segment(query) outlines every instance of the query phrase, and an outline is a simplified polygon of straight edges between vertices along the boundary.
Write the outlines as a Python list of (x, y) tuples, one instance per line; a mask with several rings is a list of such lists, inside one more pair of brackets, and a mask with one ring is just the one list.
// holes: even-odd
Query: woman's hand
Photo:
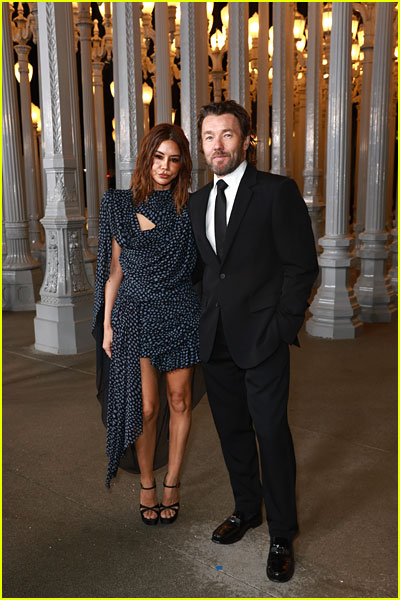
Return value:
[(112, 345), (113, 331), (111, 326), (104, 328), (104, 332), (102, 348), (103, 348), (109, 358), (111, 359), (111, 349)]

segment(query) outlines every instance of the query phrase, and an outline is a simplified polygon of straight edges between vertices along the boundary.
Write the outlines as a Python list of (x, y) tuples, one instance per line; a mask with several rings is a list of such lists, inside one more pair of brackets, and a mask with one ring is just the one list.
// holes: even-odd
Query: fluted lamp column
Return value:
[(57, 354), (75, 354), (93, 349), (94, 343), (90, 332), (93, 307), (93, 291), (87, 279), (83, 257), (83, 232), (85, 220), (81, 213), (77, 192), (78, 188), (77, 158), (74, 149), (74, 120), (76, 116), (70, 91), (71, 81), (76, 81), (76, 76), (70, 77), (76, 67), (74, 45), (71, 3), (38, 2), (39, 41), (42, 71), (41, 83), (43, 92), (42, 121), (45, 153), (43, 161), (46, 180), (47, 198), (45, 213), (42, 223), (46, 233), (46, 272), (40, 294), (42, 300), (36, 305), (35, 332), (35, 349)]
[(28, 70), (29, 64), (28, 59), (31, 48), (27, 43), (31, 37), (31, 30), (29, 26), (28, 21), (23, 15), (22, 3), (18, 9), (18, 16), (13, 24), (13, 34), (14, 42), (17, 42), (14, 48), (18, 57), (18, 69), (20, 89), (21, 117), (24, 160), (25, 183), (27, 208), (29, 227), (29, 238), (31, 249), (36, 260), (39, 260), (39, 254), (42, 243), (42, 230), (39, 220), (39, 199), (37, 193), (37, 180), (39, 173), (35, 170), (34, 147), (35, 141), (31, 118), (31, 96), (29, 72)]
[(100, 61), (93, 61), (93, 76), (94, 98), (94, 107), (96, 135), (97, 155), (98, 194), (101, 199), (107, 188), (107, 167), (106, 144), (106, 138), (104, 112), (103, 78), (103, 73), (104, 63)]
[(116, 173), (117, 187), (125, 189), (129, 187), (138, 152), (139, 145), (144, 133), (143, 118), (142, 83), (141, 40), (140, 26), (141, 4), (136, 2), (115, 2), (113, 6), (113, 42), (115, 97), (114, 103), (115, 109), (116, 155)]
[(260, 2), (258, 6), (259, 12), (259, 27), (258, 50), (258, 75), (257, 98), (257, 168), (264, 171), (268, 171), (270, 158), (269, 153), (269, 91), (268, 68), (268, 42), (269, 20), (269, 2)]
[(358, 154), (357, 177), (356, 220), (354, 226), (354, 230), (356, 234), (356, 252), (361, 246), (359, 236), (365, 227), (366, 190), (367, 180), (366, 176), (368, 165), (369, 129), (372, 66), (374, 45), (374, 27), (375, 21), (376, 3), (361, 2), (354, 4), (354, 8), (360, 12), (363, 23), (363, 27), (359, 35), (361, 50), (364, 54), (361, 92)]
[(321, 76), (322, 24), (322, 2), (308, 2), (308, 45), (307, 68), (306, 95), (305, 146), (305, 161), (303, 174), (304, 180), (303, 196), (307, 206), (311, 220), (316, 245), (318, 251), (318, 241), (322, 234), (321, 229), (323, 220), (322, 175), (320, 146), (319, 142), (321, 138)]
[(107, 160), (104, 97), (103, 81), (104, 57), (107, 61), (111, 61), (112, 55), (112, 35), (111, 2), (104, 2), (100, 9), (103, 19), (103, 25), (105, 29), (105, 33), (103, 38), (99, 38), (99, 29), (97, 20), (94, 20), (93, 36), (92, 41), (92, 59), (94, 102), (95, 125), (96, 131), (97, 159), (98, 188), (99, 196), (102, 197), (107, 188)]
[(90, 3), (81, 1), (78, 5), (78, 19), (77, 24), (79, 32), (81, 64), (82, 86), (83, 123), (84, 137), (85, 174), (86, 190), (88, 234), (88, 243), (89, 249), (96, 252), (98, 231), (99, 209), (99, 199), (96, 138), (93, 91), (92, 74), (91, 45), (91, 35), (92, 23), (90, 13)]
[(293, 138), (293, 48), (293, 2), (275, 2), (273, 6), (273, 70), (272, 93), (272, 135), (271, 172), (286, 176), (291, 176), (293, 169), (293, 154), (292, 150)]
[(168, 18), (168, 7), (166, 2), (155, 2), (155, 28), (156, 32), (155, 47), (156, 75), (156, 88), (157, 92), (156, 115), (156, 123), (166, 122), (172, 124), (172, 103), (171, 86), (169, 46), (169, 40), (168, 33), (169, 29)]
[(385, 220), (387, 185), (386, 181), (388, 165), (388, 142), (389, 138), (388, 125), (389, 121), (392, 39), (393, 3), (378, 3), (376, 9), (376, 23), (371, 92), (368, 160), (366, 198), (366, 212), (365, 229), (360, 235), (361, 247), (357, 254), (361, 260), (361, 272), (354, 288), (361, 308), (361, 319), (370, 322), (390, 322), (395, 308), (393, 303), (394, 293), (385, 271), (385, 265), (388, 254), (386, 247), (388, 236), (385, 226)]
[(250, 111), (249, 82), (248, 62), (249, 60), (248, 37), (248, 2), (229, 2), (229, 25), (228, 48), (228, 74), (229, 98), (234, 100)]
[(349, 274), (351, 258), (350, 250), (351, 238), (348, 232), (349, 184), (350, 172), (350, 142), (351, 120), (350, 104), (351, 48), (351, 20), (352, 4), (339, 2), (332, 5), (332, 24), (329, 79), (329, 95), (327, 132), (326, 217), (325, 236), (319, 240), (323, 251), (319, 259), (321, 270), (321, 284), (310, 308), (313, 317), (306, 322), (306, 331), (315, 336), (334, 339), (344, 339), (353, 338), (361, 332), (361, 323), (357, 317), (359, 310), (356, 298), (349, 284)]
[(181, 22), (180, 31), (181, 53), (181, 101), (182, 127), (189, 141), (193, 165), (192, 176), (192, 187), (193, 191), (204, 185), (207, 181), (207, 171), (203, 155), (199, 150), (197, 139), (197, 115), (200, 107), (208, 102), (207, 59), (207, 17), (204, 3), (190, 3), (181, 4)]
[(2, 3), (2, 64), (3, 68), (2, 93), (2, 149), (3, 169), (2, 184), (7, 253), (3, 261), (3, 309), (16, 311), (33, 310), (38, 293), (41, 278), (39, 265), (32, 256), (30, 251), (28, 233), (28, 223), (26, 213), (26, 206), (19, 118), (11, 33), (10, 8), (9, 3)]

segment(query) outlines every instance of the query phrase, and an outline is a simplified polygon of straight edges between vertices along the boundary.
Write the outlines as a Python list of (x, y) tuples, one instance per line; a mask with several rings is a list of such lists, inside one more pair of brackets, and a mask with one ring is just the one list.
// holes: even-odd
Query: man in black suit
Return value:
[[(270, 535), (267, 575), (272, 581), (289, 581), (294, 571), (292, 540), (298, 530), (295, 491), (295, 457), (287, 416), (289, 380), (289, 343), (298, 345), (297, 334), (303, 322), (312, 285), (318, 273), (314, 239), (306, 206), (294, 181), (288, 178), (259, 171), (245, 161), (250, 141), (250, 120), (247, 111), (233, 100), (202, 106), (198, 120), (198, 135), (206, 161), (214, 173), (214, 181), (190, 196), (189, 211), (200, 257), (204, 265), (200, 335), (200, 357), (203, 362), (208, 396), (229, 474), (235, 502), (235, 511), (213, 532), (212, 541), (228, 545), (240, 540), (248, 529), (262, 524), (261, 503), (264, 498)], [(261, 485), (255, 431), (258, 441), (262, 475)]]

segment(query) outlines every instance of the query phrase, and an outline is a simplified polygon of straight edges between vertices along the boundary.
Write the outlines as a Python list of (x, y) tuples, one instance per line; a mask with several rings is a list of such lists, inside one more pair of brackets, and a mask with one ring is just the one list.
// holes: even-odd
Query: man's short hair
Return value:
[(197, 127), (198, 140), (201, 145), (201, 136), (202, 124), (205, 118), (210, 115), (214, 115), (219, 116), (225, 114), (233, 114), (238, 120), (243, 141), (246, 137), (251, 135), (251, 128), (250, 117), (247, 111), (244, 107), (232, 100), (227, 100), (220, 102), (213, 102), (201, 107), (198, 118)]

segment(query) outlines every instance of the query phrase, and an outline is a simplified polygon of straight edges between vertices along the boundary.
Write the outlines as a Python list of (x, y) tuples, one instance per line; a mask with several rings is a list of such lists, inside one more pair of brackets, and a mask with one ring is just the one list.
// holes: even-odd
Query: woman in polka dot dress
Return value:
[[(98, 258), (96, 276), (94, 329), (102, 319), (103, 331), (102, 348), (109, 358), (109, 368), (106, 451), (109, 461), (106, 484), (116, 475), (121, 459), (129, 446), (134, 443), (141, 475), (140, 515), (146, 524), (171, 523), (177, 518), (179, 507), (179, 474), (191, 423), (191, 387), (194, 367), (199, 361), (199, 299), (192, 286), (192, 273), (196, 264), (197, 254), (186, 205), (192, 169), (188, 142), (181, 128), (170, 124), (158, 124), (142, 139), (131, 183), (131, 190), (108, 190), (103, 198), (100, 213)], [(165, 477), (162, 503), (158, 506), (153, 469), (159, 411), (158, 372), (165, 372), (169, 414), (169, 446), (168, 469)]]

